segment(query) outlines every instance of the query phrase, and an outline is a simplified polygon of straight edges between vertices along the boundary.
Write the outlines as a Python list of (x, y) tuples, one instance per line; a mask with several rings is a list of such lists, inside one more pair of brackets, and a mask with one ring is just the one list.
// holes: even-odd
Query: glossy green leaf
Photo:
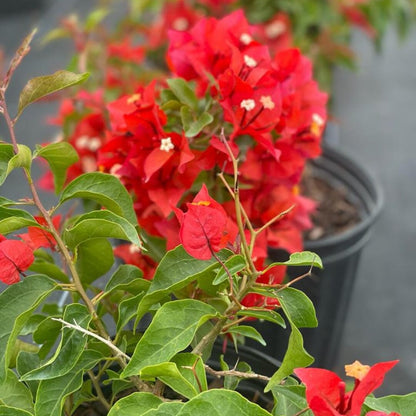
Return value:
[(118, 310), (117, 332), (121, 330), (128, 322), (136, 316), (137, 310), (138, 305), (144, 294), (140, 292), (139, 294), (130, 298), (124, 300), (119, 303)]
[(314, 307), (312, 302), (305, 293), (299, 290), (289, 287), (276, 293), (276, 296), (280, 303), (285, 314), (294, 325), (299, 328), (309, 328), (316, 327), (318, 324)]
[(272, 377), (266, 386), (265, 391), (270, 391), (272, 387), (279, 384), (283, 379), (293, 373), (294, 368), (306, 367), (313, 363), (313, 357), (306, 352), (303, 345), (303, 337), (299, 330), (296, 326), (292, 325), (292, 331), (290, 335), (287, 349), (280, 368), (278, 370)]
[(271, 414), (256, 404), (248, 400), (237, 392), (224, 389), (212, 389), (200, 394), (186, 403), (183, 406), (177, 416), (217, 416), (232, 415), (255, 416), (271, 416)]
[(309, 416), (314, 416), (310, 410), (303, 412), (302, 411), (309, 407), (305, 397), (305, 386), (301, 385), (293, 385), (289, 386), (283, 385), (275, 385), (272, 389), (272, 393), (276, 400), (276, 404), (273, 410), (273, 416), (295, 416), (301, 413), (302, 415)]
[(217, 285), (229, 279), (227, 271), (232, 275), (241, 271), (246, 267), (246, 263), (244, 257), (241, 255), (233, 255), (224, 263), (227, 270), (223, 267), (221, 267), (212, 283), (213, 285)]
[(260, 333), (253, 327), (249, 326), (239, 325), (237, 326), (233, 326), (227, 330), (227, 333), (232, 334), (239, 335), (253, 339), (260, 343), (262, 345), (266, 345), (266, 343), (264, 339)]
[[(196, 259), (187, 254), (181, 245), (170, 251), (163, 257), (159, 264), (147, 293), (144, 297), (139, 306), (138, 313), (138, 320), (148, 311), (149, 307), (158, 302), (169, 294), (186, 286), (191, 282), (201, 277), (206, 273), (210, 273), (212, 269), (218, 266), (217, 260), (213, 259), (203, 261)], [(224, 261), (228, 258), (231, 252), (224, 250), (217, 254)]]
[(159, 408), (157, 407), (163, 403), (160, 398), (153, 394), (145, 392), (137, 392), (131, 394), (128, 396), (117, 401), (113, 406), (109, 412), (107, 416), (133, 416), (131, 415), (140, 416), (146, 414), (149, 410)]
[(37, 259), (31, 265), (28, 270), (41, 274), (44, 274), (54, 279), (64, 283), (69, 283), (69, 277), (64, 273), (60, 267), (50, 262)]
[(95, 239), (90, 239), (78, 245), (77, 250), (77, 255), (76, 268), (83, 284), (90, 284), (98, 278), (102, 276), (110, 270), (114, 262), (113, 248), (108, 240), (103, 238), (93, 238)]
[[(224, 377), (224, 388), (231, 390), (236, 390), (240, 381), (243, 379), (240, 377), (232, 376), (228, 375)], [(249, 364), (243, 361), (238, 361), (235, 365), (233, 362), (233, 369), (238, 370), (236, 371), (244, 372), (246, 373), (251, 372), (251, 368)], [(229, 370), (229, 365), (224, 361), (223, 356), (220, 357), (220, 362), (221, 368), (224, 372)]]
[(208, 125), (213, 122), (214, 118), (213, 117), (210, 113), (205, 112), (200, 115), (198, 115), (196, 119), (191, 122), (186, 128), (184, 128), (186, 137), (191, 138), (196, 136)]
[(90, 76), (86, 73), (78, 74), (63, 70), (60, 70), (51, 75), (41, 76), (33, 78), (25, 85), (20, 95), (17, 114), (16, 118), (19, 117), (23, 110), (32, 103), (50, 94), (83, 82)]
[(0, 185), (2, 185), (6, 179), (10, 171), (9, 170), (9, 164), (10, 160), (14, 157), (14, 153), (13, 146), (10, 144), (4, 143), (0, 143)]
[(24, 145), (20, 144), (18, 144), (18, 153), (13, 156), (10, 160), (8, 164), (8, 166), (6, 174), (7, 175), (14, 169), (21, 167), (27, 170), (27, 172), (30, 172), (30, 170), (32, 159), (32, 154), (30, 148)]
[(276, 265), (299, 266), (310, 266), (317, 267), (321, 269), (323, 268), (322, 260), (320, 258), (317, 254), (309, 251), (303, 251), (305, 252), (292, 253), (287, 261), (281, 262), (274, 262), (267, 267), (269, 268)]
[(210, 306), (200, 301), (189, 299), (166, 302), (157, 312), (148, 328), (138, 343), (129, 363), (122, 373), (123, 377), (139, 374), (142, 368), (149, 366), (154, 365), (168, 361), (175, 355), (189, 346), (193, 338), (198, 327), (206, 321), (217, 314), (216, 310)]
[[(1, 197), (0, 195), (0, 207), (5, 207), (14, 205), (18, 204), (16, 202), (4, 197)], [(0, 163), (1, 165), (1, 160)]]
[(33, 416), (33, 414), (25, 410), (19, 409), (19, 408), (2, 405), (0, 405), (0, 416)]
[(67, 142), (58, 142), (49, 144), (43, 147), (39, 147), (34, 155), (36, 156), (44, 158), (48, 163), (53, 175), (55, 192), (58, 194), (62, 189), (65, 182), (68, 168), (79, 160), (78, 154), (74, 148)]
[(53, 347), (61, 332), (62, 324), (52, 319), (52, 317), (49, 317), (42, 321), (33, 333), (33, 341), (42, 346), (39, 352), (40, 359), (43, 359), (47, 356), (52, 347)]
[(157, 409), (152, 409), (147, 412), (146, 411), (146, 416), (176, 416), (184, 405), (184, 403), (180, 402), (165, 402), (160, 405)]
[(194, 387), (198, 392), (204, 391), (208, 389), (208, 387), (205, 370), (204, 363), (200, 356), (190, 353), (179, 353), (170, 360), (175, 363), (181, 373)]
[(114, 175), (96, 172), (92, 172), (81, 175), (71, 182), (63, 191), (60, 198), (59, 205), (71, 199), (78, 198), (89, 199), (93, 200), (106, 208), (110, 211), (124, 218), (136, 227), (137, 223), (136, 215), (134, 211), (131, 197), (119, 180)]
[(92, 239), (103, 238), (113, 238), (126, 240), (134, 244), (139, 247), (141, 247), (141, 241), (135, 227), (128, 221), (122, 217), (115, 214), (110, 211), (104, 210), (97, 211), (93, 211), (78, 217), (75, 223), (64, 231), (63, 238), (66, 244), (72, 249), (76, 248), (80, 244)]
[(243, 309), (236, 314), (241, 317), (244, 316), (250, 317), (271, 322), (272, 322), (284, 328), (286, 327), (286, 323), (283, 318), (278, 312), (271, 310), (257, 310)]
[(167, 79), (167, 82), (171, 90), (180, 102), (191, 108), (195, 111), (198, 107), (198, 99), (194, 91), (191, 87), (188, 82), (181, 78), (175, 78), (173, 79)]
[(395, 412), (403, 416), (416, 416), (416, 409), (415, 405), (416, 401), (416, 393), (411, 393), (406, 395), (392, 395), (378, 398), (372, 397), (367, 397), (365, 401), (365, 405), (370, 409), (376, 411), (384, 412), (388, 414), (392, 412)]
[(33, 402), (32, 395), (29, 389), (25, 384), (21, 383), (15, 373), (11, 370), (7, 370), (6, 378), (0, 385), (0, 403), (5, 405), (10, 406), (29, 411), (33, 411)]
[(141, 371), (140, 375), (143, 380), (149, 380), (151, 381), (157, 378), (161, 380), (165, 384), (181, 395), (189, 399), (196, 396), (198, 392), (195, 388), (181, 373), (178, 368), (176, 364), (172, 362), (165, 362), (163, 363), (146, 367)]
[(6, 376), (6, 372), (18, 334), (39, 304), (56, 288), (56, 284), (52, 280), (45, 276), (41, 275), (33, 275), (26, 278), (22, 281), (6, 288), (0, 295), (0, 351), (2, 352), (0, 356), (0, 383)]
[[(62, 331), (62, 336), (61, 341), (53, 357), (39, 368), (28, 373), (22, 376), (22, 380), (43, 380), (63, 376), (72, 370), (78, 361), (84, 349), (87, 342), (87, 337), (81, 332), (70, 328), (64, 327)], [(70, 323), (75, 323), (86, 329), (91, 319), (91, 317), (86, 307), (80, 304), (69, 304), (66, 308), (62, 319)]]
[(137, 267), (133, 265), (125, 264), (119, 266), (107, 283), (104, 291), (107, 293), (110, 293), (116, 290), (121, 290), (126, 291), (135, 295), (143, 291), (147, 291), (151, 283), (147, 280), (143, 279), (143, 272)]
[(99, 352), (91, 350), (85, 350), (79, 360), (70, 372), (62, 376), (56, 377), (52, 379), (42, 380), (39, 385), (35, 403), (35, 416), (61, 416), (61, 414), (66, 397), (80, 389), (83, 384), (83, 373), (92, 368), (102, 359), (102, 355)]
[[(38, 354), (27, 352), (22, 350), (17, 357), (16, 368), (18, 375), (21, 376), (33, 370), (41, 365), (40, 359)], [(36, 392), (38, 387), (39, 381), (27, 381), (26, 383), (31, 391), (33, 396), (36, 396)]]
[(6, 235), (12, 232), (28, 226), (35, 226), (39, 227), (39, 223), (27, 212), (23, 210), (10, 208), (6, 208), (5, 206), (0, 206), (0, 234)]

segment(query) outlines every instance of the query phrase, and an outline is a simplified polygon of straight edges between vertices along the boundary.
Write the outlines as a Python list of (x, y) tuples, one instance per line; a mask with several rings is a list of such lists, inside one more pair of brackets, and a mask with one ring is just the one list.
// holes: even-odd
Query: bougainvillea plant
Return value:
[[(106, 43), (110, 61), (106, 61), (102, 89), (77, 89), (74, 98), (64, 100), (56, 122), (63, 126), (64, 139), (31, 149), (16, 140), (15, 126), (26, 107), (50, 94), (84, 83), (89, 75), (65, 70), (31, 79), (22, 90), (16, 114), (11, 114), (5, 94), (15, 71), (28, 51), (33, 34), (25, 39), (0, 82), (0, 110), (9, 132), (9, 141), (0, 143), (0, 185), (14, 169), (23, 169), (31, 193), (18, 201), (0, 198), (0, 280), (9, 286), (0, 293), (0, 414), (22, 416), (100, 415), (254, 415), (347, 414), (348, 409), (378, 416), (402, 412), (406, 398), (363, 399), (381, 383), (384, 373), (392, 363), (375, 364), (350, 393), (345, 393), (344, 386), (334, 375), (321, 375), (315, 384), (304, 371), (314, 360), (304, 348), (300, 328), (317, 326), (314, 308), (307, 296), (284, 281), (286, 266), (323, 267), (317, 254), (301, 251), (300, 231), (307, 225), (310, 203), (299, 196), (297, 185), (306, 159), (317, 155), (326, 116), (326, 98), (312, 78), (310, 62), (295, 48), (272, 53), (256, 39), (256, 32), (239, 10), (223, 18), (198, 18), (188, 32), (171, 31), (167, 57), (170, 73), (156, 71), (153, 80), (132, 77), (146, 53), (126, 38), (117, 43)], [(264, 343), (262, 335), (247, 323), (260, 318), (288, 328), (290, 336), (283, 362), (264, 375), (254, 372), (246, 362), (230, 361), (227, 346), (238, 351), (245, 337)], [(51, 170), (40, 183), (51, 186), (59, 198), (56, 206), (45, 208), (31, 170), (33, 160), (42, 160)], [(240, 380), (262, 380), (262, 390), (271, 395), (264, 409), (251, 396), (239, 393)], [(267, 260), (267, 246), (284, 247), (291, 253), (287, 261), (271, 263)], [(218, 341), (225, 354), (217, 359), (219, 367), (214, 367), (209, 357)], [(328, 407), (314, 408), (315, 401), (328, 398)], [(76, 36), (81, 54), (87, 50), (81, 36)], [(127, 263), (114, 262), (113, 251)], [(342, 403), (330, 401), (338, 395)], [(126, 77), (121, 75), (126, 60)]]

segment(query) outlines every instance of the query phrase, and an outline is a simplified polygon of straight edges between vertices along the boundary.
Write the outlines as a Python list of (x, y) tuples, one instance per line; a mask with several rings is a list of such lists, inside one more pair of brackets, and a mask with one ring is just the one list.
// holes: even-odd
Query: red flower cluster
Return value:
[[(133, 195), (139, 224), (149, 236), (165, 239), (167, 250), (182, 242), (188, 253), (204, 260), (223, 247), (235, 247), (236, 225), (234, 201), (216, 175), (220, 172), (232, 174), (231, 152), (240, 162), (240, 200), (254, 227), (259, 228), (292, 206), (291, 212), (256, 239), (253, 259), (260, 270), (264, 269), (268, 246), (284, 248), (291, 252), (302, 250), (302, 230), (310, 226), (309, 214), (315, 205), (298, 194), (298, 182), (307, 159), (320, 154), (320, 140), (326, 120), (326, 95), (320, 91), (312, 77), (311, 63), (296, 49), (284, 49), (290, 41), (289, 35), (271, 51), (266, 43), (283, 34), (275, 32), (278, 25), (289, 26), (284, 16), (278, 15), (265, 26), (257, 27), (249, 24), (241, 10), (219, 19), (202, 17), (183, 2), (170, 2), (147, 34), (150, 45), (157, 46), (162, 43), (160, 28), (170, 29), (167, 61), (172, 73), (149, 83), (136, 81), (129, 87), (130, 79), (118, 78), (114, 84), (105, 84), (108, 90), (112, 85), (122, 92), (118, 99), (105, 103), (104, 94), (80, 92), (71, 106), (67, 101), (58, 119), (67, 131), (67, 138), (80, 154), (80, 161), (70, 170), (69, 179), (81, 173), (97, 169), (116, 175)], [(200, 102), (192, 109), (169, 89), (165, 79), (182, 77)], [(107, 47), (114, 59), (141, 62), (143, 49), (133, 47), (129, 39)], [(115, 253), (145, 268), (146, 278), (151, 278), (154, 265), (140, 253), (133, 252), (126, 246)], [(198, 118), (202, 111), (213, 119), (194, 134), (188, 134), (185, 124)], [(260, 276), (264, 283), (281, 283), (285, 270), (281, 268)], [(263, 304), (265, 300), (255, 296), (249, 303)], [(222, 129), (228, 143), (218, 136)], [(216, 7), (220, 5), (210, 1), (207, 6)], [(208, 184), (198, 194), (202, 183)]]
[[(295, 373), (306, 386), (306, 398), (309, 406), (315, 416), (339, 416), (343, 415), (354, 416), (360, 415), (362, 406), (366, 397), (381, 385), (387, 372), (399, 362), (397, 361), (382, 362), (371, 366), (363, 365), (357, 361), (350, 365), (345, 366), (346, 374), (355, 378), (355, 383), (353, 391), (345, 392), (345, 382), (334, 373), (326, 369), (312, 368), (300, 368), (295, 370)], [(401, 416), (395, 413), (386, 414), (381, 412), (370, 412), (366, 415), (377, 416)]]

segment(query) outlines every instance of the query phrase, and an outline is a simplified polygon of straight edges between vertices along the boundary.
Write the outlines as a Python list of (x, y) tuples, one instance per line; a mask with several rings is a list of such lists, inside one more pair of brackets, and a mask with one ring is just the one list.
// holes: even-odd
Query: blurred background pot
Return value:
[[(313, 269), (312, 276), (295, 283), (294, 287), (305, 292), (312, 301), (316, 309), (319, 325), (315, 328), (302, 330), (306, 350), (315, 357), (315, 366), (330, 368), (334, 365), (339, 347), (362, 251), (370, 237), (375, 220), (380, 212), (383, 201), (382, 193), (378, 184), (365, 169), (348, 157), (331, 148), (325, 148), (322, 157), (311, 162), (312, 176), (326, 182), (334, 188), (342, 189), (348, 201), (356, 208), (359, 218), (358, 222), (344, 231), (315, 240), (306, 240), (304, 248), (318, 254), (322, 258), (324, 270)], [(267, 341), (267, 346), (263, 347), (256, 343), (256, 348), (280, 360), (282, 359), (287, 346), (289, 331), (266, 322), (256, 322), (252, 325), (257, 327)], [(288, 254), (281, 250), (269, 249), (270, 259), (276, 261), (284, 260)], [(309, 270), (297, 267), (287, 271), (291, 280)], [(253, 341), (248, 341), (248, 345), (254, 345)]]

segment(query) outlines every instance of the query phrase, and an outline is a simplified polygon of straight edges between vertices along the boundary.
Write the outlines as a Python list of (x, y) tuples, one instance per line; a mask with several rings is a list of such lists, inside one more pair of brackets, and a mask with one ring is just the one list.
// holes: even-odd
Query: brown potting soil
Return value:
[(312, 215), (313, 228), (306, 230), (304, 236), (306, 240), (317, 240), (326, 237), (339, 234), (351, 228), (361, 221), (360, 209), (351, 201), (348, 195), (347, 189), (341, 186), (336, 186), (324, 179), (314, 174), (312, 169), (308, 167), (305, 172), (301, 185), (301, 194), (313, 200), (317, 203), (317, 207), (315, 211)]

